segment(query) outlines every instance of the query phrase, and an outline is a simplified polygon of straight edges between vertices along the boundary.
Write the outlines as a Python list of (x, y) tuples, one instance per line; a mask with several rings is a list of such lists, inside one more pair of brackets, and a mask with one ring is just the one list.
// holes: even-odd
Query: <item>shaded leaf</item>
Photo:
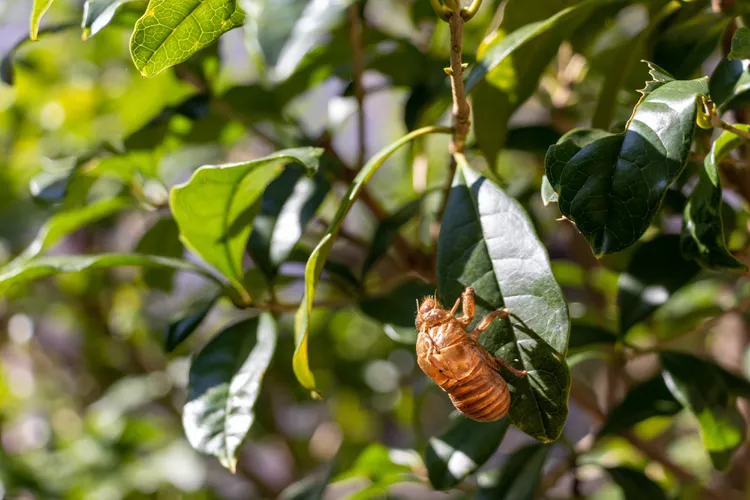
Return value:
[(128, 266), (153, 267), (167, 267), (200, 274), (222, 285), (220, 281), (206, 270), (187, 261), (163, 257), (137, 254), (101, 254), (91, 255), (42, 257), (11, 266), (9, 265), (0, 270), (0, 294), (5, 294), (11, 287), (23, 284), (46, 277), (92, 269)]
[(697, 417), (699, 423), (704, 444), (716, 469), (724, 470), (729, 466), (734, 453), (743, 443), (746, 435), (746, 424), (736, 405), (736, 396), (747, 397), (750, 392), (750, 382), (731, 373), (711, 362), (702, 360), (691, 355), (673, 352), (661, 352), (661, 357), (664, 369), (663, 376), (667, 386), (677, 400)]
[(559, 195), (558, 204), (562, 213), (575, 224), (588, 241), (596, 256), (615, 252), (634, 244), (646, 230), (657, 213), (669, 186), (681, 173), (687, 161), (695, 127), (697, 112), (696, 99), (708, 92), (707, 78), (686, 81), (669, 81), (646, 93), (637, 106), (624, 133), (607, 135), (580, 147), (563, 137), (557, 145), (551, 147), (546, 158), (547, 176)]
[(169, 0), (150, 0), (146, 11), (136, 24), (130, 42), (130, 49), (133, 62), (142, 75), (149, 77), (154, 76), (168, 67), (184, 61), (194, 53), (216, 41), (224, 33), (243, 24), (245, 15), (238, 7), (236, 0), (184, 0), (177, 2)]
[(85, 40), (93, 36), (110, 23), (119, 7), (123, 4), (134, 0), (88, 0), (84, 3), (81, 27), (83, 31), (82, 39)]
[(265, 157), (247, 162), (200, 167), (186, 183), (174, 187), (170, 194), (170, 205), (184, 243), (207, 262), (227, 276), (239, 292), (249, 300), (241, 284), (243, 277), (243, 257), (248, 239), (252, 229), (252, 221), (260, 209), (260, 199), (267, 185), (280, 174), (286, 163), (297, 162), (311, 172), (317, 171), (318, 158), (324, 151), (319, 148), (299, 148), (280, 151)]
[(682, 406), (673, 396), (661, 376), (656, 376), (631, 388), (623, 400), (610, 411), (603, 426), (599, 431), (599, 435), (615, 434), (621, 431), (629, 429), (640, 422), (656, 416), (669, 416), (677, 414), (682, 410)]
[(337, 467), (337, 460), (335, 459), (328, 464), (322, 472), (311, 475), (288, 486), (279, 494), (278, 500), (321, 500), (330, 481)]
[(30, 40), (37, 40), (39, 31), (40, 20), (50, 7), (54, 0), (34, 0), (32, 12), (30, 20)]
[(362, 276), (365, 276), (372, 267), (380, 258), (386, 254), (396, 236), (401, 228), (413, 218), (419, 214), (422, 201), (421, 197), (406, 204), (393, 213), (382, 219), (379, 223), (372, 239), (372, 243), (367, 256), (362, 267)]
[(436, 292), (433, 286), (419, 281), (412, 280), (401, 283), (395, 288), (380, 296), (365, 296), (359, 303), (360, 310), (368, 316), (382, 323), (386, 334), (395, 341), (408, 344), (416, 344), (417, 332), (415, 325), (416, 313), (415, 301), (419, 300), (428, 295), (432, 295)]
[[(179, 230), (173, 218), (165, 217), (158, 220), (147, 230), (138, 243), (135, 250), (138, 253), (178, 258), (183, 256), (184, 248), (179, 238)], [(142, 275), (144, 282), (149, 288), (171, 291), (174, 274), (174, 269), (144, 269)]]
[(253, 229), (248, 242), (248, 247), (254, 262), (270, 279), (275, 276), (280, 265), (287, 260), (307, 224), (312, 218), (328, 192), (329, 186), (321, 176), (310, 177), (305, 175), (304, 169), (290, 167), (269, 184), (262, 198), (260, 211), (253, 222)]
[(619, 333), (624, 336), (632, 326), (650, 316), (652, 312), (667, 301), (671, 295), (694, 278), (700, 269), (696, 263), (683, 258), (680, 249), (680, 237), (676, 235), (661, 235), (637, 247), (625, 272), (621, 274), (618, 283)]
[(714, 53), (725, 30), (732, 17), (723, 13), (711, 12), (700, 12), (702, 6), (694, 3), (696, 11), (691, 12), (686, 9), (687, 5), (683, 3), (682, 10), (684, 15), (671, 22), (669, 28), (660, 32), (653, 50), (655, 62), (664, 68), (678, 79), (685, 79), (693, 77), (700, 69), (702, 64)]
[(750, 90), (750, 60), (734, 60), (722, 59), (712, 73), (709, 82), (709, 86), (712, 103), (716, 104), (718, 113), (722, 113), (727, 110), (735, 108), (745, 103), (750, 96), (749, 92)]
[(501, 443), (509, 426), (509, 421), (507, 417), (494, 422), (478, 422), (462, 416), (458, 415), (441, 435), (429, 439), (425, 455), (425, 463), (430, 481), (435, 489), (444, 490), (452, 488), (479, 469), (497, 450)]
[[(722, 215), (722, 189), (718, 169), (720, 161), (734, 149), (745, 143), (745, 140), (729, 131), (725, 131), (716, 139), (704, 161), (704, 167), (701, 171), (699, 180), (684, 209), (684, 221), (681, 236), (681, 250), (686, 257), (696, 260), (701, 266), (711, 269), (726, 269), (746, 270), (747, 266), (737, 260), (728, 250), (725, 242)], [(746, 131), (750, 130), (750, 126), (741, 124), (737, 127)]]
[(366, 478), (371, 483), (365, 489), (347, 496), (347, 500), (367, 500), (377, 498), (387, 498), (387, 491), (390, 486), (408, 479), (411, 468), (401, 460), (397, 460), (397, 456), (404, 453), (400, 450), (390, 450), (385, 446), (379, 443), (374, 443), (367, 446), (359, 455), (350, 469), (336, 476), (333, 480), (338, 481), (351, 478)]
[(750, 28), (743, 26), (738, 28), (732, 38), (731, 45), (731, 52), (727, 55), (728, 59), (750, 59)]
[(477, 500), (499, 500), (506, 499), (510, 500), (535, 498), (535, 493), (541, 479), (543, 466), (552, 446), (541, 444), (532, 444), (519, 449), (511, 455), (501, 469), (496, 483), (488, 487), (481, 487), (477, 495)]
[(199, 302), (193, 305), (190, 310), (182, 314), (180, 318), (170, 323), (166, 328), (164, 333), (165, 343), (165, 351), (172, 352), (194, 332), (210, 311), (218, 298), (217, 296), (210, 299)]
[(191, 363), (188, 386), (188, 398), (183, 411), (183, 424), (187, 438), (192, 447), (201, 452), (217, 457), (224, 466), (234, 472), (236, 468), (237, 454), (255, 419), (253, 408), (258, 397), (263, 377), (271, 361), (275, 349), (277, 333), (275, 319), (268, 313), (264, 313), (259, 317), (244, 320), (227, 327), (208, 343)]
[(642, 500), (647, 499), (652, 500), (666, 500), (667, 496), (663, 489), (655, 482), (645, 475), (642, 471), (628, 467), (615, 467), (606, 469), (614, 481), (618, 484), (624, 495), (625, 500)]
[(497, 319), (480, 338), (481, 344), (497, 357), (504, 359), (519, 369), (526, 369), (529, 375), (509, 381), (513, 399), (509, 414), (514, 425), (533, 437), (545, 442), (557, 439), (566, 420), (570, 375), (565, 361), (570, 324), (566, 303), (552, 273), (547, 252), (537, 236), (522, 207), (494, 184), (471, 170), (464, 161), (460, 161), (440, 230), (437, 261), (439, 293), (443, 303), (450, 306), (466, 287), (473, 287), (476, 295), (476, 314), (473, 324), (492, 311), (505, 306), (510, 310), (513, 319)]
[(334, 239), (339, 231), (344, 219), (364, 187), (371, 177), (390, 155), (404, 145), (416, 138), (428, 134), (437, 133), (450, 134), (452, 129), (444, 127), (426, 127), (413, 131), (387, 146), (372, 157), (356, 176), (338, 208), (326, 233), (310, 255), (305, 270), (305, 285), (303, 297), (295, 318), (295, 339), (296, 347), (293, 359), (293, 366), (296, 377), (303, 386), (312, 391), (315, 397), (315, 380), (309, 365), (307, 343), (308, 345), (309, 322), (312, 311), (315, 292), (323, 268), (332, 248)]
[(617, 342), (617, 336), (613, 333), (600, 327), (592, 325), (573, 323), (568, 346), (569, 350), (590, 348), (589, 347), (600, 344), (611, 345)]

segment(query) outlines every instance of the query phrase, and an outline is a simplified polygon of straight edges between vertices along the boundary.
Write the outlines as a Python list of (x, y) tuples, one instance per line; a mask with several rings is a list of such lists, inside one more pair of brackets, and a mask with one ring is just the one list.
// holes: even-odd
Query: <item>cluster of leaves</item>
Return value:
[[(428, 22), (434, 31), (428, 49), (417, 49), (414, 33), (393, 33), (375, 23), (356, 35), (366, 3), (317, 1), (151, 0), (147, 4), (117, 0), (87, 0), (83, 12), (83, 38), (90, 41), (109, 25), (132, 30), (129, 45), (132, 62), (142, 76), (174, 80), (174, 100), (118, 137), (98, 138), (63, 168), (31, 178), (35, 199), (55, 209), (33, 241), (0, 270), (0, 293), (23, 297), (39, 278), (112, 267), (139, 266), (146, 286), (176, 294), (175, 273), (191, 272), (206, 279), (203, 291), (165, 327), (163, 350), (180, 352), (216, 310), (229, 306), (235, 315), (192, 357), (182, 418), (189, 445), (235, 471), (242, 444), (259, 418), (255, 407), (264, 392), (264, 376), (276, 362), (315, 397), (336, 393), (325, 343), (314, 338), (322, 313), (351, 307), (399, 343), (414, 345), (414, 299), (435, 291), (449, 305), (470, 285), (477, 294), (477, 321), (494, 309), (509, 307), (512, 317), (496, 321), (480, 340), (490, 352), (529, 372), (527, 377), (510, 381), (513, 402), (507, 419), (484, 425), (460, 417), (426, 443), (423, 456), (372, 444), (353, 461), (344, 453), (321, 474), (289, 488), (282, 498), (320, 497), (327, 484), (365, 477), (368, 481), (359, 498), (377, 497), (396, 484), (426, 476), (435, 489), (451, 489), (477, 472), (502, 444), (511, 424), (539, 442), (517, 449), (496, 473), (479, 479), (478, 498), (533, 497), (567, 423), (571, 375), (602, 358), (619, 370), (628, 358), (657, 351), (661, 374), (633, 386), (606, 416), (591, 408), (598, 422), (590, 453), (658, 417), (693, 413), (714, 468), (728, 469), (747, 432), (735, 399), (750, 397), (750, 382), (705, 358), (663, 346), (716, 312), (716, 297), (692, 302), (697, 285), (735, 283), (734, 308), (744, 296), (737, 272), (747, 270), (738, 253), (748, 238), (727, 238), (748, 216), (724, 203), (724, 164), (742, 156), (750, 126), (725, 124), (718, 115), (742, 108), (748, 95), (748, 28), (741, 27), (709, 79), (701, 69), (744, 10), (709, 12), (707, 2), (592, 0), (549, 2), (507, 1), (500, 26), (484, 37), (499, 2), (488, 1), (466, 27), (464, 53), (471, 63), (466, 85), (473, 109), (472, 151), (455, 157), (455, 174), (444, 191), (449, 153), (444, 140), (436, 154), (427, 143), (452, 132), (440, 124), (449, 108), (447, 28), (422, 0), (411, 6), (409, 22)], [(295, 100), (336, 77), (349, 82), (344, 97), (364, 92), (359, 64), (386, 77), (387, 86), (410, 89), (403, 111), (404, 136), (390, 138), (364, 165), (347, 164), (333, 146), (334, 125), (316, 135), (303, 124)], [(73, 233), (130, 211), (160, 214), (131, 251), (48, 256), (48, 251)], [(600, 304), (571, 326), (566, 298), (597, 287), (583, 266), (568, 274), (561, 263), (575, 260), (571, 248), (554, 244), (554, 236), (570, 229), (565, 223), (546, 228), (553, 211), (534, 204), (539, 199), (556, 204), (589, 245), (605, 278), (593, 295), (616, 298), (615, 318)], [(214, 41), (239, 27), (258, 76), (253, 83), (233, 86), (222, 81)], [(644, 473), (646, 461), (604, 468), (626, 496), (666, 497), (663, 487), (683, 490), (689, 481), (657, 483)], [(595, 127), (550, 126), (511, 127), (510, 120), (532, 96), (563, 116), (577, 108), (573, 123)], [(428, 187), (405, 189), (378, 173), (400, 159), (426, 157), (430, 166)], [(591, 81), (544, 83), (551, 64), (564, 74), (562, 44), (589, 61)], [(3, 60), (2, 77), (9, 85), (38, 71), (22, 40)], [(40, 21), (53, 0), (34, 0), (30, 39), (70, 29), (68, 23), (40, 29)], [(359, 206), (367, 207), (378, 220), (370, 235), (353, 234), (345, 225)], [(514, 190), (519, 153), (539, 169)], [(355, 266), (341, 256), (348, 241), (366, 250)], [(293, 359), (278, 355), (293, 328)], [(594, 110), (580, 111), (589, 91), (598, 93)], [(638, 31), (620, 29), (630, 16), (641, 17)], [(561, 463), (586, 464), (586, 455), (575, 453)], [(246, 134), (259, 140), (251, 154), (242, 144)], [(578, 101), (558, 97), (577, 85)], [(714, 139), (708, 130), (719, 123), (725, 130)], [(314, 219), (329, 225), (322, 234), (313, 227)], [(357, 60), (356, 44), (362, 44), (365, 61)], [(673, 219), (681, 220), (679, 235), (671, 230)], [(434, 190), (448, 195), (430, 204)], [(234, 162), (218, 163), (232, 149)], [(646, 81), (639, 100), (632, 90)], [(184, 258), (185, 248), (203, 262)]]

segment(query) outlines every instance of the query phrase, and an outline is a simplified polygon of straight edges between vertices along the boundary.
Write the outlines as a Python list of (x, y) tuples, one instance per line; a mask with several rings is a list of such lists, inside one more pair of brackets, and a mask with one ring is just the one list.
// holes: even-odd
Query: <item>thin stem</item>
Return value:
[(464, 18), (457, 12), (453, 12), (449, 20), (451, 45), (449, 74), (451, 81), (453, 104), (454, 132), (450, 147), (452, 153), (460, 153), (464, 151), (466, 139), (470, 128), (470, 107), (464, 90), (462, 57)]
[(349, 8), (350, 26), (350, 40), (353, 59), (353, 75), (354, 93), (357, 103), (358, 149), (357, 169), (361, 168), (364, 164), (366, 155), (366, 141), (365, 128), (366, 122), (365, 115), (364, 102), (365, 94), (362, 81), (364, 70), (364, 61), (365, 57), (362, 42), (362, 33), (363, 29), (360, 14), (359, 4), (356, 3)]
[(714, 114), (711, 118), (711, 122), (714, 127), (723, 129), (732, 133), (746, 140), (750, 141), (750, 132), (739, 129), (724, 121), (721, 118)]

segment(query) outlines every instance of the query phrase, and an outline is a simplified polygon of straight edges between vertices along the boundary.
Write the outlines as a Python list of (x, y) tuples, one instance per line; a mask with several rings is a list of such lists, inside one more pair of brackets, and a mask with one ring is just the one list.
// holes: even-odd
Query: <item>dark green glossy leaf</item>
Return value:
[[(718, 169), (720, 161), (734, 149), (745, 143), (745, 140), (726, 130), (714, 143), (704, 162), (704, 168), (701, 170), (699, 180), (684, 209), (684, 222), (681, 237), (681, 250), (686, 257), (696, 260), (701, 266), (711, 269), (726, 269), (746, 270), (747, 266), (737, 260), (726, 247), (722, 216), (722, 188)], [(744, 130), (750, 130), (749, 125), (737, 125)]]
[(540, 481), (544, 464), (551, 449), (551, 445), (533, 444), (521, 448), (512, 454), (501, 468), (498, 478), (493, 485), (480, 488), (476, 498), (480, 500), (503, 500), (528, 499), (535, 498), (535, 493)]
[(276, 348), (276, 322), (269, 313), (263, 313), (260, 317), (244, 320), (227, 327), (209, 342), (195, 358), (190, 366), (190, 374), (188, 382), (188, 398), (182, 413), (182, 423), (185, 428), (185, 434), (192, 447), (201, 452), (217, 457), (222, 465), (233, 472), (237, 465), (237, 454), (255, 419), (253, 408), (260, 392), (261, 383)]
[(86, 0), (83, 9), (83, 16), (81, 26), (83, 30), (82, 38), (85, 40), (93, 36), (110, 23), (119, 7), (123, 4), (134, 0)]
[(439, 436), (430, 438), (425, 453), (425, 463), (430, 481), (435, 489), (443, 490), (452, 488), (479, 469), (496, 451), (502, 441), (509, 426), (509, 421), (507, 417), (494, 422), (484, 423), (475, 421), (462, 416), (458, 415), (444, 432)]
[(332, 248), (334, 240), (340, 229), (344, 219), (366, 184), (379, 167), (398, 149), (418, 137), (434, 133), (451, 134), (451, 129), (444, 127), (426, 127), (410, 133), (385, 147), (370, 159), (355, 178), (339, 207), (326, 233), (310, 255), (305, 270), (305, 283), (304, 294), (295, 318), (295, 338), (296, 348), (293, 361), (294, 372), (301, 384), (315, 395), (315, 379), (310, 369), (307, 349), (310, 317), (312, 313), (313, 303), (316, 288), (326, 261)]
[(594, 325), (578, 324), (574, 323), (572, 326), (568, 348), (571, 350), (578, 349), (586, 349), (596, 345), (613, 345), (617, 340), (617, 336), (613, 333), (603, 328)]
[(676, 235), (661, 235), (639, 246), (634, 253), (625, 272), (621, 274), (618, 283), (618, 293), (617, 302), (620, 313), (619, 325), (620, 335), (624, 335), (632, 326), (648, 317), (653, 311), (666, 302), (673, 293), (685, 285), (696, 276), (700, 268), (696, 263), (685, 259), (680, 252), (680, 237)]
[(367, 273), (378, 260), (387, 253), (388, 249), (401, 228), (413, 218), (419, 214), (422, 201), (422, 197), (410, 202), (403, 206), (395, 212), (384, 218), (380, 221), (373, 237), (370, 249), (362, 267), (362, 276), (364, 277)]
[(176, 2), (169, 0), (150, 0), (146, 11), (136, 24), (130, 42), (130, 50), (134, 64), (143, 76), (151, 77), (169, 67), (184, 61), (197, 51), (215, 42), (224, 33), (243, 24), (245, 16), (235, 0), (183, 0)]
[(98, 254), (100, 255), (42, 257), (23, 262), (13, 266), (9, 265), (0, 270), (0, 295), (5, 294), (11, 287), (23, 284), (39, 279), (60, 274), (78, 272), (93, 269), (128, 266), (151, 267), (167, 267), (200, 274), (222, 285), (223, 284), (208, 271), (187, 261), (163, 257), (137, 254)]
[(745, 103), (750, 96), (750, 61), (746, 60), (734, 60), (722, 59), (714, 70), (710, 77), (709, 86), (712, 102), (717, 105), (717, 110), (720, 114), (727, 110), (735, 108)]
[(750, 59), (750, 28), (742, 26), (735, 33), (732, 38), (731, 45), (731, 50), (727, 57), (730, 59)]
[[(179, 238), (179, 231), (176, 222), (170, 217), (165, 217), (156, 221), (146, 232), (137, 244), (135, 251), (139, 253), (178, 258), (184, 255), (184, 247)], [(172, 290), (174, 270), (170, 269), (144, 269), (142, 275), (144, 282), (149, 288), (162, 290), (167, 292)]]
[(172, 352), (194, 332), (210, 311), (218, 298), (218, 296), (211, 299), (202, 301), (193, 305), (190, 310), (182, 314), (180, 318), (174, 321), (167, 326), (164, 333), (165, 343), (165, 351)]
[(479, 340), (492, 353), (520, 369), (527, 369), (529, 375), (508, 381), (513, 395), (509, 416), (514, 425), (535, 438), (545, 442), (557, 439), (566, 420), (570, 375), (565, 361), (570, 324), (566, 303), (551, 271), (548, 255), (521, 206), (490, 181), (478, 175), (463, 162), (459, 163), (440, 231), (437, 262), (439, 292), (443, 303), (451, 306), (466, 287), (473, 286), (476, 296), (476, 315), (473, 325), (490, 312), (505, 306), (511, 311), (512, 319), (496, 319)]
[(647, 89), (635, 110), (624, 133), (604, 136), (581, 147), (564, 137), (548, 151), (546, 162), (547, 176), (559, 195), (558, 204), (562, 213), (575, 224), (588, 241), (597, 256), (619, 251), (635, 243), (646, 230), (657, 213), (669, 186), (679, 176), (687, 162), (696, 122), (698, 97), (708, 93), (707, 78), (688, 81), (670, 81)]
[(655, 482), (646, 476), (642, 471), (628, 467), (615, 467), (606, 469), (614, 481), (618, 484), (624, 495), (625, 500), (667, 500), (667, 496), (663, 489)]
[(750, 392), (750, 382), (727, 371), (715, 364), (686, 354), (671, 352), (662, 352), (661, 357), (664, 369), (663, 376), (667, 386), (677, 400), (697, 417), (699, 423), (704, 444), (716, 469), (724, 470), (729, 466), (735, 451), (743, 444), (746, 433), (746, 424), (736, 405), (736, 396), (747, 397)]
[(248, 247), (254, 262), (270, 279), (275, 276), (280, 265), (287, 260), (307, 224), (314, 215), (327, 193), (329, 186), (321, 176), (308, 177), (302, 168), (289, 167), (268, 185), (262, 199), (260, 211), (253, 224), (253, 230), (249, 238)]
[(200, 167), (187, 182), (172, 189), (170, 196), (170, 205), (184, 243), (207, 262), (226, 275), (241, 294), (246, 295), (241, 283), (243, 278), (243, 258), (248, 238), (251, 232), (253, 219), (260, 209), (260, 199), (267, 185), (280, 174), (284, 166), (292, 161), (298, 163), (312, 173), (318, 169), (318, 158), (324, 150), (317, 148), (299, 148), (280, 151), (268, 156), (247, 162)]
[(599, 435), (615, 434), (631, 428), (640, 422), (655, 416), (670, 416), (679, 413), (683, 408), (670, 392), (661, 376), (657, 376), (631, 388), (623, 400), (610, 411), (604, 424), (599, 431)]
[(607, 131), (596, 129), (573, 129), (562, 136), (554, 147), (550, 147), (547, 151), (545, 161), (546, 177), (551, 188), (556, 192), (560, 190), (561, 178), (565, 167), (570, 160), (582, 149), (593, 142), (611, 136)]

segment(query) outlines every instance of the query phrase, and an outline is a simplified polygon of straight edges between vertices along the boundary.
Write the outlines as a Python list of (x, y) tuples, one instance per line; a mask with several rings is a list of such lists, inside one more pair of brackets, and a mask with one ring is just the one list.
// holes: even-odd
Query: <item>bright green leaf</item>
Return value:
[(172, 189), (170, 196), (170, 205), (184, 243), (207, 262), (226, 275), (241, 294), (246, 295), (241, 283), (244, 275), (242, 262), (247, 242), (252, 229), (252, 221), (260, 209), (260, 199), (267, 185), (280, 174), (284, 166), (291, 162), (297, 162), (313, 173), (318, 167), (318, 158), (324, 150), (318, 148), (298, 148), (280, 151), (265, 157), (247, 162), (200, 167), (187, 182)]
[(494, 422), (478, 422), (459, 415), (452, 422), (447, 429), (438, 436), (430, 438), (425, 453), (425, 463), (430, 481), (435, 489), (444, 490), (452, 488), (479, 469), (497, 450), (501, 443), (509, 426), (509, 418), (504, 418)]
[(662, 352), (661, 357), (664, 368), (663, 376), (667, 386), (677, 400), (697, 417), (699, 423), (704, 444), (716, 469), (724, 470), (729, 466), (734, 453), (745, 441), (746, 425), (736, 406), (736, 396), (746, 397), (750, 391), (750, 382), (727, 371), (715, 364), (690, 355), (673, 352)]
[(93, 36), (110, 23), (119, 7), (125, 3), (134, 0), (87, 0), (84, 4), (82, 21), (81, 26), (83, 30), (82, 39), (85, 40)]
[[(681, 237), (681, 250), (686, 257), (694, 259), (704, 267), (711, 269), (726, 269), (746, 270), (747, 266), (737, 260), (726, 247), (722, 217), (722, 188), (718, 169), (720, 161), (734, 149), (746, 143), (745, 140), (731, 132), (725, 131), (713, 144), (709, 154), (705, 157), (704, 166), (700, 173), (700, 178), (684, 209), (684, 222)], [(750, 130), (750, 126), (739, 124), (738, 128), (746, 131)]]
[(411, 469), (408, 463), (418, 459), (418, 457), (408, 458), (405, 465), (398, 455), (404, 455), (404, 450), (390, 450), (385, 446), (379, 443), (374, 443), (367, 446), (359, 455), (351, 468), (335, 477), (335, 482), (351, 478), (366, 478), (369, 482), (369, 487), (347, 496), (347, 500), (366, 500), (388, 498), (388, 489), (391, 485), (408, 480)]
[(231, 471), (235, 472), (238, 452), (255, 419), (253, 408), (259, 395), (262, 380), (275, 351), (277, 334), (275, 321), (269, 313), (263, 313), (260, 317), (252, 318), (232, 324), (222, 331), (200, 351), (191, 364), (188, 385), (188, 398), (183, 411), (183, 424), (187, 438), (192, 447), (201, 452), (217, 457), (222, 464)]
[(570, 325), (566, 301), (551, 271), (548, 255), (521, 206), (490, 181), (478, 175), (464, 163), (460, 161), (440, 230), (437, 261), (439, 293), (443, 303), (452, 305), (466, 287), (473, 287), (476, 295), (476, 313), (474, 324), (491, 311), (507, 306), (513, 318), (495, 320), (479, 341), (492, 353), (518, 368), (527, 370), (529, 375), (509, 381), (513, 398), (509, 414), (512, 423), (528, 434), (544, 442), (557, 439), (566, 420), (570, 375), (565, 361)]
[(562, 213), (575, 224), (588, 241), (596, 256), (615, 252), (626, 248), (636, 242), (648, 228), (659, 209), (669, 185), (679, 176), (687, 162), (696, 122), (698, 97), (708, 93), (707, 78), (686, 81), (669, 81), (646, 93), (637, 106), (624, 133), (604, 136), (580, 148), (563, 137), (557, 145), (551, 147), (547, 156), (547, 175), (553, 187), (559, 186), (559, 206)]
[(743, 26), (738, 29), (732, 37), (731, 46), (731, 50), (727, 57), (730, 59), (750, 59), (750, 28)]
[(657, 376), (631, 388), (623, 400), (610, 411), (603, 426), (599, 431), (599, 435), (615, 434), (631, 428), (638, 423), (655, 416), (671, 416), (680, 412), (682, 407), (669, 390), (661, 376)]
[(606, 469), (614, 481), (618, 484), (624, 495), (625, 500), (667, 500), (667, 496), (663, 489), (655, 482), (645, 475), (642, 471), (627, 467), (615, 467)]
[(296, 348), (293, 359), (293, 366), (295, 374), (302, 385), (313, 392), (315, 397), (315, 379), (310, 369), (307, 349), (310, 317), (312, 312), (315, 291), (323, 268), (332, 248), (334, 239), (340, 229), (344, 219), (364, 187), (371, 177), (392, 153), (416, 138), (425, 135), (435, 133), (450, 134), (452, 129), (444, 127), (426, 127), (412, 132), (384, 148), (371, 158), (357, 175), (343, 199), (326, 233), (309, 257), (305, 270), (305, 285), (303, 297), (295, 318), (295, 336)]
[(551, 445), (539, 444), (534, 444), (524, 447), (513, 453), (501, 468), (498, 478), (492, 485), (481, 487), (477, 495), (477, 500), (510, 500), (535, 498), (535, 493), (540, 481), (544, 464), (551, 449)]
[(187, 261), (163, 257), (137, 254), (110, 254), (43, 257), (24, 262), (13, 266), (9, 265), (0, 270), (0, 295), (5, 294), (11, 287), (43, 278), (60, 274), (78, 272), (90, 269), (94, 269), (127, 266), (152, 267), (167, 267), (200, 274), (222, 285), (220, 281), (206, 270)]
[[(173, 218), (169, 217), (163, 217), (156, 221), (141, 238), (134, 250), (138, 253), (178, 258), (184, 255), (184, 247), (179, 238), (179, 230)], [(170, 269), (154, 269), (144, 269), (142, 276), (144, 282), (149, 288), (162, 290), (168, 292), (172, 290), (174, 270)]]
[(680, 237), (676, 235), (661, 235), (639, 246), (633, 254), (626, 271), (619, 276), (617, 302), (619, 310), (619, 321), (620, 335), (625, 335), (632, 326), (645, 319), (655, 310), (667, 301), (669, 297), (695, 277), (699, 270), (699, 266), (695, 262), (684, 259), (680, 251)]
[(172, 352), (194, 332), (210, 311), (218, 298), (218, 296), (207, 300), (201, 301), (193, 305), (190, 310), (182, 314), (180, 318), (170, 323), (165, 330), (165, 351)]
[(146, 77), (154, 76), (168, 67), (184, 61), (194, 53), (216, 41), (224, 33), (243, 24), (245, 15), (238, 7), (236, 0), (150, 0), (147, 10), (136, 24), (130, 42), (131, 55), (136, 68)]
[(40, 20), (50, 7), (54, 0), (34, 0), (33, 8), (30, 21), (30, 40), (37, 40), (39, 31)]

